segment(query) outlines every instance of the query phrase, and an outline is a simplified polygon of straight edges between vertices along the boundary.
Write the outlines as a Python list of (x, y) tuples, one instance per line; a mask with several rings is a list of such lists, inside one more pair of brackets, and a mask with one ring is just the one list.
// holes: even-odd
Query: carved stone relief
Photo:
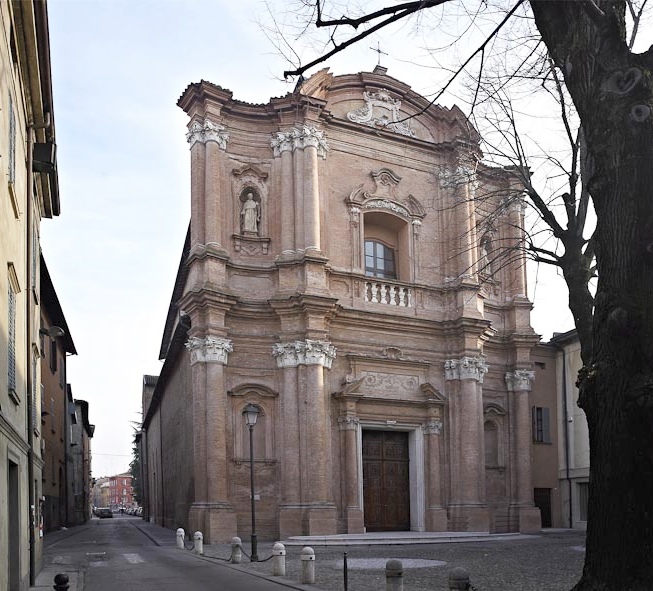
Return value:
[(350, 121), (371, 127), (377, 129), (382, 129), (410, 137), (416, 137), (415, 133), (410, 127), (406, 117), (400, 113), (401, 101), (392, 97), (387, 89), (381, 89), (375, 92), (363, 91), (363, 98), (365, 102), (365, 106), (358, 108), (347, 113), (347, 117)]

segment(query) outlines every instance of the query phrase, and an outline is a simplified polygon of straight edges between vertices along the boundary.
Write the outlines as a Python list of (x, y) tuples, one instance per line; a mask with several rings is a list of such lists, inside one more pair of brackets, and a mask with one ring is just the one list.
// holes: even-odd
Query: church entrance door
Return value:
[(410, 531), (409, 454), (408, 432), (392, 431), (362, 430), (363, 489), (364, 505), (364, 524), (367, 532), (384, 531)]

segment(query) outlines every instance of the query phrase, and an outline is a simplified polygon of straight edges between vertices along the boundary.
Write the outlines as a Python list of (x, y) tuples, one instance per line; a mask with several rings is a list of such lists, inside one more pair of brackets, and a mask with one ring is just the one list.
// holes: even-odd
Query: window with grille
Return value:
[(15, 165), (16, 157), (15, 153), (16, 149), (16, 127), (14, 107), (11, 95), (9, 95), (8, 107), (9, 106), (8, 112), (9, 124), (9, 143), (8, 166), (8, 182), (13, 185), (15, 182)]
[(533, 441), (537, 443), (551, 443), (550, 426), (550, 408), (533, 406), (532, 409), (532, 431)]
[(395, 251), (390, 247), (376, 240), (365, 240), (365, 275), (373, 277), (378, 277), (388, 279), (397, 279), (395, 260)]

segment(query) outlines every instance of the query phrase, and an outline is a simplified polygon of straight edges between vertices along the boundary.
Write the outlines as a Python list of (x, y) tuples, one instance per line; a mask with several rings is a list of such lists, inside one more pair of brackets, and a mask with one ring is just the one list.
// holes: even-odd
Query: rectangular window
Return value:
[(59, 370), (59, 384), (62, 389), (65, 387), (65, 365), (63, 355), (60, 359)]
[(16, 382), (16, 294), (10, 282), (8, 289), (8, 366), (8, 388), (10, 396), (17, 401)]
[(579, 521), (587, 521), (588, 506), (589, 492), (589, 485), (588, 481), (583, 483), (577, 483), (578, 500), (579, 510)]
[(550, 426), (550, 412), (549, 408), (543, 407), (537, 407), (535, 405), (532, 409), (532, 433), (533, 441), (537, 443), (551, 443)]
[(50, 339), (50, 368), (52, 373), (56, 373), (57, 369), (57, 344), (55, 339)]

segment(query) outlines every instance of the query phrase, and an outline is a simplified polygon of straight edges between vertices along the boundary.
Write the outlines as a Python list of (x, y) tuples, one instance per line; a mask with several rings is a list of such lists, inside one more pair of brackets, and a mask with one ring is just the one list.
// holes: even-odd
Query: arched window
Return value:
[(378, 277), (388, 279), (397, 279), (394, 249), (379, 241), (370, 239), (365, 239), (365, 275), (373, 277)]

